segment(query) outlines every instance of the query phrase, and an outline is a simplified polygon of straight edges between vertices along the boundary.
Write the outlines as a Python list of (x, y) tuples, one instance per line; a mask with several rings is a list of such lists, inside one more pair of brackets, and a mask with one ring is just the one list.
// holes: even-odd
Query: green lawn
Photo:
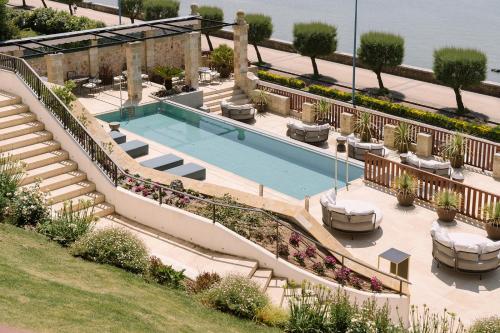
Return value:
[(0, 324), (22, 328), (27, 328), (37, 332), (221, 332), (279, 332), (276, 330), (205, 308), (194, 299), (183, 292), (144, 282), (142, 278), (113, 267), (91, 263), (71, 257), (66, 250), (35, 233), (0, 223)]

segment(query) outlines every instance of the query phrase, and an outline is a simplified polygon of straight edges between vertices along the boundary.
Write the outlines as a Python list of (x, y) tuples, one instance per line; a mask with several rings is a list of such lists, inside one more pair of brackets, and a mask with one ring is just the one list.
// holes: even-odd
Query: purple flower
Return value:
[(302, 266), (304, 266), (305, 263), (304, 263), (306, 256), (305, 254), (299, 251), (293, 254), (293, 256), (298, 263)]
[(321, 262), (317, 262), (313, 264), (312, 268), (318, 275), (323, 276), (325, 273), (325, 269), (322, 263)]
[(340, 267), (342, 268), (338, 268), (335, 272), (335, 278), (341, 285), (345, 285), (349, 280), (350, 274), (351, 272), (349, 268), (345, 267)]
[(376, 277), (374, 276), (370, 279), (371, 289), (372, 291), (377, 292), (381, 292), (382, 290), (382, 284), (380, 280)]
[(299, 246), (300, 243), (302, 239), (301, 235), (294, 231), (290, 237), (289, 242), (292, 246), (296, 247)]
[(313, 246), (308, 246), (305, 252), (306, 256), (310, 258), (315, 258), (316, 256), (316, 248)]
[(337, 260), (332, 256), (327, 256), (326, 258), (325, 256), (324, 263), (325, 267), (329, 269), (334, 269), (337, 263)]
[(350, 278), (350, 282), (352, 286), (358, 289), (361, 289), (361, 279), (354, 275), (351, 275)]

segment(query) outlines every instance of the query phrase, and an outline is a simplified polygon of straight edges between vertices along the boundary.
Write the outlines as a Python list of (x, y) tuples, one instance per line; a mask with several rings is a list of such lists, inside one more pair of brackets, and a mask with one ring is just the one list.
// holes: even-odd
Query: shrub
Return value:
[(55, 10), (51, 8), (37, 8), (24, 17), (24, 24), (23, 28), (29, 28), (41, 34), (52, 34), (100, 28), (105, 26), (104, 22), (89, 19), (82, 16), (73, 16), (66, 12)]
[(167, 285), (174, 288), (180, 288), (185, 278), (184, 274), (184, 270), (180, 271), (177, 271), (172, 268), (172, 266), (164, 265), (158, 257), (152, 256), (149, 259), (146, 277), (147, 280), (156, 282), (163, 285)]
[(332, 256), (326, 256), (324, 260), (324, 264), (327, 269), (334, 269), (337, 263), (337, 260)]
[(339, 290), (334, 294), (333, 294), (329, 309), (329, 314), (332, 325), (335, 329), (334, 332), (340, 333), (347, 332), (350, 326), (352, 317), (353, 317), (357, 310), (356, 306), (351, 304), (348, 295), (340, 290)]
[(75, 81), (69, 80), (64, 83), (64, 86), (56, 86), (52, 87), (52, 90), (57, 97), (69, 108), (71, 109), (72, 105), (72, 103), (76, 100), (76, 96), (73, 93), (73, 91), (76, 87)]
[[(500, 142), (500, 127), (491, 127), (487, 125), (482, 125), (458, 119), (448, 117), (444, 115), (421, 110), (398, 104), (385, 101), (360, 94), (356, 94), (356, 104), (362, 106), (396, 116), (421, 122), (431, 125), (447, 129), (461, 132), (491, 140), (496, 142)], [(343, 92), (335, 89), (317, 85), (311, 85), (308, 89), (311, 93), (330, 98), (346, 102), (352, 101), (352, 97), (351, 93)]]
[(279, 243), (278, 246), (278, 254), (283, 257), (288, 257), (290, 253), (288, 245), (283, 243)]
[(349, 280), (351, 273), (350, 269), (346, 267), (339, 267), (335, 272), (335, 277), (336, 281), (340, 283), (341, 285), (345, 285)]
[(370, 282), (370, 287), (372, 291), (377, 292), (381, 292), (382, 290), (382, 285), (381, 281), (378, 278), (374, 276), (375, 277), (371, 277)]
[(434, 63), (433, 68), (436, 79), (442, 83), (452, 88), (455, 92), (458, 110), (458, 113), (465, 113), (465, 108), (462, 99), (461, 90), (477, 85), (486, 78), (487, 62), (486, 55), (478, 50), (448, 47), (434, 51)]
[(286, 86), (292, 88), (297, 89), (301, 89), (305, 88), (306, 85), (304, 81), (296, 78), (282, 76), (277, 74), (273, 74), (263, 70), (258, 70), (257, 74), (259, 78), (265, 81), (271, 82)]
[(18, 160), (9, 155), (0, 155), (0, 221), (2, 221), (6, 212), (5, 210), (9, 205), (15, 194), (23, 175), (24, 169), (24, 165)]
[(321, 276), (323, 276), (325, 273), (325, 268), (321, 262), (317, 262), (313, 264), (312, 268), (315, 273)]
[(178, 15), (180, 5), (179, 1), (173, 0), (145, 0), (143, 5), (144, 17), (146, 21), (155, 20), (167, 18), (177, 17)]
[(74, 243), (71, 249), (72, 255), (88, 260), (103, 264), (107, 264), (122, 268), (135, 273), (141, 273), (145, 271), (148, 265), (148, 255), (145, 245), (136, 236), (125, 230), (117, 228), (108, 228), (95, 231), (84, 236)]
[(254, 46), (257, 56), (259, 63), (263, 63), (262, 58), (257, 45), (270, 38), (273, 32), (273, 26), (271, 17), (266, 15), (260, 14), (248, 14), (244, 17), (249, 26), (248, 33), (248, 42)]
[(46, 235), (48, 238), (57, 242), (63, 246), (67, 246), (74, 242), (81, 237), (91, 231), (94, 219), (93, 212), (93, 203), (89, 201), (80, 201), (78, 204), (78, 209), (73, 207), (73, 203), (71, 200), (69, 203), (65, 201), (63, 209), (50, 219), (48, 219), (37, 226), (37, 231), (42, 234)]
[(245, 277), (236, 275), (229, 275), (223, 279), (209, 290), (203, 294), (202, 298), (203, 302), (219, 310), (231, 313), (239, 317), (252, 319), (256, 317), (257, 312), (269, 303), (267, 296), (262, 292), (258, 284)]
[(11, 39), (14, 36), (15, 32), (15, 28), (10, 19), (7, 7), (8, 0), (0, 0), (0, 41)]
[(469, 333), (496, 333), (500, 332), (500, 316), (493, 316), (489, 317), (476, 320), (469, 329)]
[(302, 266), (306, 266), (305, 265), (306, 254), (302, 252), (298, 251), (294, 253), (293, 256), (297, 263)]
[(316, 62), (316, 57), (321, 56), (328, 55), (334, 52), (337, 47), (337, 34), (336, 27), (328, 24), (317, 22), (310, 23), (296, 23), (293, 30), (294, 38), (293, 43), (294, 47), (302, 56), (310, 56), (313, 68), (314, 74), (317, 77), (319, 74)]
[(224, 13), (222, 9), (218, 7), (212, 6), (199, 6), (199, 13), (202, 17), (204, 19), (215, 21), (217, 22), (204, 21), (200, 22), (203, 30), (202, 32), (205, 34), (210, 51), (213, 51), (213, 46), (209, 36), (209, 34), (217, 31), (221, 29), (221, 27), (214, 27), (221, 24), (219, 22), (222, 22), (224, 19)]
[(297, 247), (299, 246), (301, 241), (302, 241), (302, 236), (298, 233), (293, 231), (289, 239), (289, 242), (292, 246)]
[(208, 290), (221, 281), (220, 275), (214, 272), (213, 273), (205, 272), (198, 275), (194, 281), (189, 281), (187, 284), (188, 291), (192, 293), (197, 294)]
[(20, 227), (29, 226), (35, 226), (49, 218), (49, 210), (45, 201), (45, 195), (39, 191), (39, 186), (38, 183), (33, 186), (23, 188), (19, 191), (17, 191), (12, 200), (8, 212), (10, 223)]
[(233, 70), (234, 56), (234, 52), (232, 48), (225, 44), (222, 44), (213, 51), (211, 55), (211, 64), (220, 74), (221, 78), (229, 78)]
[(306, 249), (305, 253), (307, 256), (307, 257), (311, 258), (315, 258), (317, 253), (316, 247), (314, 246), (308, 246)]
[(377, 76), (380, 90), (385, 91), (381, 75), (381, 73), (384, 67), (393, 67), (402, 64), (404, 56), (404, 40), (401, 36), (382, 32), (371, 31), (363, 34), (361, 37), (360, 46), (357, 52), (361, 62), (371, 69)]
[(289, 298), (290, 319), (285, 330), (288, 332), (329, 332), (330, 325), (329, 318), (329, 301), (330, 293), (324, 286), (316, 286), (312, 287), (308, 284), (303, 284), (300, 294), (292, 294), (293, 296)]
[(134, 19), (138, 18), (141, 13), (142, 13), (143, 9), (144, 0), (121, 0), (120, 2), (123, 13), (123, 15), (130, 18), (132, 24), (136, 20)]
[(289, 318), (288, 312), (280, 307), (277, 307), (271, 304), (268, 304), (262, 308), (257, 311), (256, 318), (259, 321), (269, 326), (274, 327), (284, 328), (288, 322)]

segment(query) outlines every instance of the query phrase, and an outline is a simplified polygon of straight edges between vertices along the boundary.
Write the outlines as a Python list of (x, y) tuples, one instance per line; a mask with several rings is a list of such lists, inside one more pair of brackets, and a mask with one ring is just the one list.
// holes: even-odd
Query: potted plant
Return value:
[(314, 105), (314, 109), (316, 121), (319, 125), (325, 124), (329, 123), (328, 118), (328, 114), (330, 110), (331, 105), (326, 100), (322, 99), (319, 99)]
[(433, 201), (436, 208), (437, 214), (440, 221), (447, 222), (452, 222), (454, 219), (461, 204), (461, 194), (455, 191), (449, 189), (445, 189), (437, 192), (434, 196)]
[(394, 141), (396, 148), (399, 153), (408, 153), (411, 142), (411, 127), (408, 123), (402, 122), (400, 122), (397, 126), (395, 130), (394, 137)]
[(394, 188), (396, 191), (398, 203), (402, 206), (412, 206), (415, 199), (417, 187), (417, 180), (414, 176), (405, 172), (397, 177), (394, 182)]
[(450, 161), (451, 167), (456, 168), (461, 168), (464, 164), (464, 157), (466, 141), (465, 137), (460, 133), (456, 132), (451, 138), (450, 140), (446, 142), (442, 148), (442, 157), (445, 159)]
[(355, 133), (359, 134), (362, 142), (370, 142), (372, 138), (372, 131), (371, 114), (367, 112), (361, 112), (356, 118), (354, 129)]
[(232, 48), (225, 44), (223, 44), (218, 47), (212, 52), (211, 57), (210, 63), (212, 67), (220, 73), (220, 78), (229, 78), (233, 70), (234, 58), (234, 52)]
[(483, 212), (485, 221), (485, 229), (487, 233), (489, 238), (493, 240), (500, 240), (500, 202), (486, 206)]
[(258, 89), (253, 92), (251, 99), (255, 106), (258, 112), (261, 113), (265, 112), (266, 105), (268, 104), (269, 98), (267, 94), (264, 90), (260, 89)]
[(170, 66), (158, 66), (153, 69), (154, 74), (155, 74), (161, 77), (164, 81), (164, 86), (167, 91), (171, 90), (173, 87), (173, 77), (179, 76), (183, 73), (182, 69)]

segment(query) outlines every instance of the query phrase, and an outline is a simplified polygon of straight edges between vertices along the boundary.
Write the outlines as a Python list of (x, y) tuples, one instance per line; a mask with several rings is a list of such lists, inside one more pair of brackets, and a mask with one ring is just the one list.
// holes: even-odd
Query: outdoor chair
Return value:
[(206, 169), (203, 167), (197, 164), (193, 163), (187, 163), (187, 164), (175, 167), (164, 171), (170, 174), (193, 179), (198, 180), (205, 180), (206, 178)]
[(427, 160), (419, 158), (417, 155), (411, 152), (407, 152), (406, 162), (407, 164), (425, 171), (441, 176), (446, 177), (450, 177), (451, 166), (450, 162), (441, 162), (433, 160)]
[(110, 132), (110, 136), (117, 144), (121, 144), (126, 142), (126, 134), (122, 133), (118, 131), (112, 131)]
[(172, 154), (165, 154), (167, 155), (163, 155), (141, 162), (140, 164), (145, 167), (151, 168), (157, 170), (162, 171), (173, 168), (179, 166), (181, 166), (184, 162), (184, 160), (176, 155)]
[(363, 161), (365, 160), (365, 154), (369, 152), (369, 153), (383, 157), (385, 154), (385, 149), (382, 143), (361, 142), (360, 138), (357, 138), (352, 134), (347, 137), (347, 143), (348, 157)]
[(254, 119), (256, 111), (252, 104), (236, 105), (230, 102), (222, 100), (220, 104), (222, 111), (222, 116), (228, 117), (235, 120), (244, 120), (246, 121)]
[(132, 141), (126, 142), (119, 145), (127, 154), (133, 158), (135, 158), (143, 156), (148, 154), (149, 152), (149, 146), (148, 144), (138, 140), (134, 140)]
[(291, 122), (287, 124), (287, 131), (286, 135), (291, 138), (303, 142), (313, 144), (320, 144), (325, 142), (328, 140), (330, 129), (330, 124), (316, 125), (308, 125), (301, 123)]

